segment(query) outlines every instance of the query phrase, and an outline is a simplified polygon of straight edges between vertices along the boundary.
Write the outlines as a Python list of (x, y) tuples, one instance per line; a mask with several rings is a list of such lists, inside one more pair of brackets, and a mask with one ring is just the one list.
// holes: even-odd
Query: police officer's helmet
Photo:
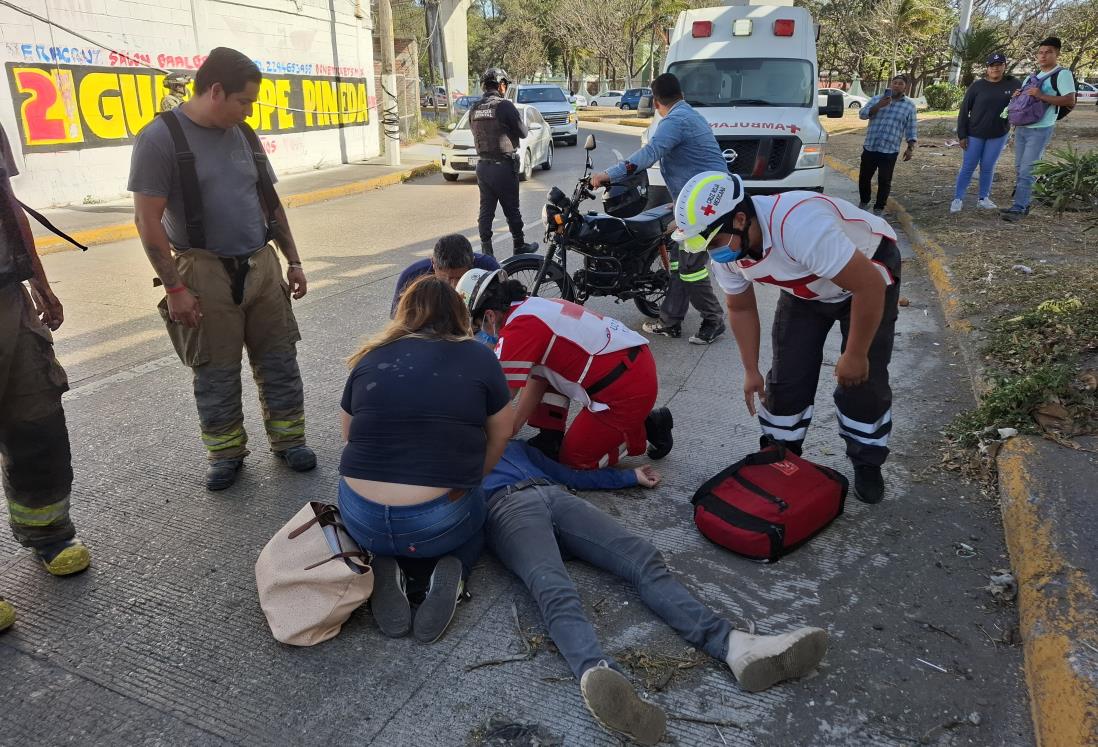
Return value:
[(482, 77), (482, 84), (486, 87), (496, 87), (501, 83), (506, 85), (510, 85), (510, 78), (506, 71), (498, 67), (493, 67), (486, 70)]
[(171, 73), (163, 80), (163, 86), (168, 89), (180, 88), (184, 88), (193, 80), (190, 76), (184, 73)]

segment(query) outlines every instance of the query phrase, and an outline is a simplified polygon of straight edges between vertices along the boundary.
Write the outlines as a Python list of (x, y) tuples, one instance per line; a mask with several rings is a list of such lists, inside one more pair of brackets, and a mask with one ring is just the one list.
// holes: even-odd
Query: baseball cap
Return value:
[(989, 66), (999, 64), (1005, 64), (1007, 60), (1004, 54), (996, 52), (992, 54), (987, 58), (986, 63)]

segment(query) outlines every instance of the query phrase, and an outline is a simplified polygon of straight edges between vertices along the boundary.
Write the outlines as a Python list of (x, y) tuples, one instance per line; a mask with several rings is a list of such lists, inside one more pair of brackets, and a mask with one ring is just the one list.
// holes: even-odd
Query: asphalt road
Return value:
[[(22, 619), (0, 639), (0, 744), (291, 744), (458, 745), (490, 715), (541, 725), (568, 745), (614, 745), (588, 715), (560, 656), (543, 646), (532, 660), (467, 670), (467, 666), (522, 651), (512, 620), (513, 604), (526, 630), (544, 633), (525, 588), (486, 556), (447, 636), (432, 646), (382, 638), (366, 609), (357, 611), (338, 638), (312, 649), (290, 649), (271, 640), (258, 606), (251, 567), (265, 541), (309, 499), (334, 501), (340, 448), (337, 408), (346, 373), (343, 359), (386, 319), (395, 275), (446, 232), (475, 233), (477, 190), (472, 179), (450, 185), (437, 175), (381, 191), (290, 210), (310, 283), (309, 295), (297, 304), (310, 441), (321, 459), (317, 471), (301, 476), (274, 464), (264, 448), (253, 388), (245, 384), (245, 410), (254, 450), (237, 486), (221, 494), (207, 494), (188, 373), (175, 359), (160, 323), (148, 263), (135, 241), (45, 257), (45, 265), (68, 312), (56, 346), (74, 384), (65, 401), (75, 456), (74, 520), (93, 553), (93, 569), (75, 579), (49, 579), (5, 533), (0, 538), (0, 592), (17, 604)], [(991, 570), (1007, 566), (997, 508), (938, 466), (939, 433), (954, 412), (971, 404), (968, 381), (942, 324), (931, 286), (917, 262), (907, 261), (894, 363), (895, 424), (887, 501), (873, 508), (851, 500), (843, 517), (817, 539), (772, 567), (746, 562), (704, 541), (691, 524), (688, 498), (700, 482), (754, 448), (758, 428), (743, 409), (739, 357), (728, 335), (709, 348), (658, 338), (652, 344), (660, 370), (661, 400), (676, 413), (676, 449), (660, 465), (667, 479), (661, 490), (589, 494), (589, 499), (655, 543), (698, 596), (735, 620), (754, 620), (763, 633), (811, 623), (831, 631), (831, 651), (818, 674), (756, 696), (741, 692), (722, 663), (634, 671), (635, 679), (672, 713), (668, 743), (684, 745), (1032, 745), (1018, 648), (1007, 644), (1017, 615), (982, 589)], [(575, 562), (570, 567), (607, 651), (686, 658), (685, 644), (645, 609), (628, 585)], [(806, 456), (849, 472), (828, 402), (838, 343), (830, 341)], [(559, 148), (555, 168), (522, 185), (522, 215), (533, 224), (551, 184), (570, 190), (583, 164), (582, 148)], [(637, 135), (598, 131), (597, 166), (635, 147)], [(591, 305), (638, 328), (643, 319), (633, 306), (598, 300)], [(836, 175), (827, 191), (849, 198), (853, 187)], [(768, 326), (775, 295), (762, 293), (763, 323)]]

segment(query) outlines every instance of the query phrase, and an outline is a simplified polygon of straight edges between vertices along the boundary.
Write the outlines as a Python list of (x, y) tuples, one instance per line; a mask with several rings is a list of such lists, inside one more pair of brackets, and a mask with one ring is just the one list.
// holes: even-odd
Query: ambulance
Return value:
[[(793, 6), (793, 0), (736, 0), (735, 4), (683, 11), (670, 33), (670, 44), (664, 71), (677, 75), (687, 102), (710, 123), (730, 172), (740, 175), (751, 193), (772, 193), (793, 190), (824, 191), (824, 154), (828, 135), (818, 117), (843, 117), (842, 94), (829, 95), (826, 106), (818, 107), (817, 88), (816, 26), (807, 9)], [(657, 164), (649, 170), (650, 205), (672, 202)], [(658, 116), (641, 138), (645, 144), (659, 122)]]

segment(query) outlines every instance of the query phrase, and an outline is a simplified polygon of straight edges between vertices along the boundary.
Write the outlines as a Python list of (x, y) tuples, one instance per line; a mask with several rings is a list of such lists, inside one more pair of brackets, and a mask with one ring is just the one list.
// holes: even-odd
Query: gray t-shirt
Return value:
[[(266, 220), (257, 191), (257, 172), (251, 150), (243, 133), (236, 127), (226, 130), (199, 126), (192, 122), (180, 108), (176, 112), (195, 160), (203, 207), (203, 222), (207, 246), (201, 247), (222, 256), (240, 256), (250, 254), (264, 245), (266, 237)], [(129, 191), (168, 199), (162, 222), (172, 244), (178, 251), (191, 248), (187, 234), (180, 179), (174, 144), (168, 126), (158, 116), (139, 133), (133, 149), (128, 186)], [(278, 181), (271, 168), (272, 181)]]
[[(18, 227), (0, 226), (0, 275), (12, 272), (14, 268), (14, 248), (9, 241), (8, 237), (19, 232)], [(19, 174), (7, 136), (0, 125), (0, 156), (7, 178)], [(1, 199), (7, 199), (7, 195), (0, 195)]]

